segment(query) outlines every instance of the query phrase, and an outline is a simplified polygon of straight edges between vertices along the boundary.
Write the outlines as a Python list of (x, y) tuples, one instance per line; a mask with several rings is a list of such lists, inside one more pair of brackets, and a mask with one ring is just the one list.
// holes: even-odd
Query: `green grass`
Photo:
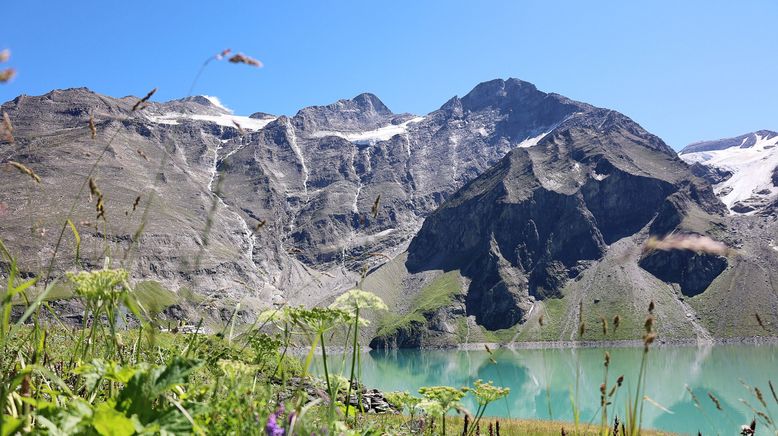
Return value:
[(426, 315), (452, 304), (454, 297), (462, 292), (459, 271), (449, 271), (436, 278), (430, 283), (422, 288), (411, 304), (412, 310), (404, 315), (386, 315), (379, 321), (378, 336), (388, 336), (395, 334), (398, 330), (411, 328), (416, 324), (426, 325)]
[(162, 286), (159, 282), (153, 281), (143, 281), (136, 284), (133, 293), (138, 300), (138, 302), (152, 314), (160, 313), (166, 308), (179, 302), (178, 295)]

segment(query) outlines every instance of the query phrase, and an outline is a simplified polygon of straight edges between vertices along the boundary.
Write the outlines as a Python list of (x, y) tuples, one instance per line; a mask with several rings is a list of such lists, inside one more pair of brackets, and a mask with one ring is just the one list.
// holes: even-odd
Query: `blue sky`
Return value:
[(215, 95), (239, 115), (258, 111), (292, 115), (301, 107), (331, 102), (367, 91), (377, 94), (393, 111), (423, 114), (436, 109), (454, 95), (463, 95), (478, 83), (495, 78), (515, 77), (535, 83), (538, 88), (623, 112), (676, 148), (697, 140), (732, 136), (759, 129), (778, 129), (778, 2), (769, 0), (733, 1), (389, 1), (202, 1), (23, 1), (4, 3), (0, 46), (12, 49), (10, 65), (19, 71), (13, 84), (0, 86), (0, 100), (5, 101), (21, 94), (39, 95), (55, 88), (84, 86), (111, 96), (140, 95), (158, 86), (157, 101), (185, 97), (198, 68), (207, 57), (228, 47), (264, 61), (264, 69), (221, 63), (209, 64), (193, 93)]

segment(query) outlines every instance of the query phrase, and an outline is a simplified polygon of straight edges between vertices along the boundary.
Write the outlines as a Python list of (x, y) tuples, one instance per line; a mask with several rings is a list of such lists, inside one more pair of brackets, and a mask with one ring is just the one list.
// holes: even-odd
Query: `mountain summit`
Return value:
[[(250, 323), (260, 309), (273, 305), (324, 305), (356, 283), (381, 295), (393, 310), (373, 323), (374, 347), (444, 345), (477, 340), (518, 340), (574, 338), (581, 322), (596, 325), (602, 317), (619, 314), (624, 321), (618, 335), (639, 336), (643, 309), (656, 300), (659, 332), (667, 337), (700, 339), (751, 334), (751, 325), (727, 308), (739, 305), (741, 313), (753, 313), (778, 304), (773, 289), (778, 252), (771, 247), (775, 226), (769, 214), (738, 212), (712, 175), (727, 180), (728, 167), (687, 165), (661, 140), (624, 115), (539, 90), (533, 85), (516, 79), (498, 79), (480, 84), (463, 97), (452, 97), (437, 110), (423, 116), (393, 113), (376, 96), (367, 93), (326, 105), (303, 108), (290, 118), (258, 112), (249, 117), (236, 115), (208, 96), (150, 104), (133, 112), (137, 97), (111, 98), (84, 89), (56, 90), (42, 96), (21, 96), (1, 106), (15, 126), (15, 142), (0, 142), (3, 159), (28, 164), (42, 179), (32, 186), (28, 175), (4, 170), (0, 236), (16, 255), (25, 273), (32, 275), (57, 251), (54, 268), (57, 275), (74, 267), (100, 268), (107, 255), (150, 289), (169, 289), (164, 316), (182, 319), (227, 320), (240, 302), (239, 320)], [(643, 250), (645, 241), (673, 233), (691, 233), (710, 237), (738, 250), (736, 257), (682, 250)], [(702, 145), (680, 156), (741, 151), (771, 157), (778, 138), (759, 131), (736, 146)], [(76, 196), (89, 173), (103, 196), (105, 220), (96, 216), (94, 196)], [(80, 236), (80, 245), (68, 232), (58, 247), (59, 231), (69, 217)], [(541, 314), (549, 323), (543, 331), (535, 327)], [(78, 312), (62, 302), (64, 313)], [(764, 188), (752, 195), (768, 196)]]

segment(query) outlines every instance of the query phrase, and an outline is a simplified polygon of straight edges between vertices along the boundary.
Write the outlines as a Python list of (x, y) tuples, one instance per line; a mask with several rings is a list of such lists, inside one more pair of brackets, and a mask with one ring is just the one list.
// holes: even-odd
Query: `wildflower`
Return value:
[(423, 387), (419, 389), (419, 393), (428, 401), (437, 402), (443, 410), (442, 414), (459, 404), (458, 403), (465, 395), (468, 389), (463, 387), (459, 389), (448, 386), (435, 386), (431, 387)]
[(333, 304), (329, 305), (332, 308), (342, 309), (354, 314), (358, 310), (367, 309), (384, 310), (388, 310), (388, 308), (381, 298), (372, 293), (358, 289), (353, 289), (336, 298)]
[(471, 391), (475, 397), (478, 404), (484, 406), (485, 406), (492, 402), (500, 399), (506, 396), (510, 393), (510, 388), (506, 388), (493, 386), (492, 381), (485, 383), (480, 380), (475, 380), (475, 388)]
[(84, 298), (89, 302), (108, 301), (113, 301), (118, 297), (125, 295), (130, 287), (127, 285), (128, 273), (125, 269), (105, 269), (90, 272), (66, 273), (67, 278), (75, 284), (75, 290), (76, 294)]
[(757, 421), (753, 420), (752, 421), (750, 425), (744, 425), (741, 427), (741, 431), (740, 435), (746, 435), (746, 436), (755, 434), (756, 422)]
[(268, 418), (265, 428), (265, 432), (267, 436), (285, 436), (285, 430), (277, 422), (279, 417), (284, 411), (283, 405), (280, 405)]

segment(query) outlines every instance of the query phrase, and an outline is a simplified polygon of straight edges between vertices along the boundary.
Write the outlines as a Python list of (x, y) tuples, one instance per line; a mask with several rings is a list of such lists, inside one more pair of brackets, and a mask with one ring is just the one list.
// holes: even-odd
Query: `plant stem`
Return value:
[(359, 307), (357, 306), (355, 311), (354, 324), (354, 335), (352, 349), (352, 359), (350, 375), (348, 391), (346, 398), (346, 409), (345, 414), (347, 418), (350, 404), (350, 397), (354, 380), (356, 361), (358, 334), (359, 311)]

